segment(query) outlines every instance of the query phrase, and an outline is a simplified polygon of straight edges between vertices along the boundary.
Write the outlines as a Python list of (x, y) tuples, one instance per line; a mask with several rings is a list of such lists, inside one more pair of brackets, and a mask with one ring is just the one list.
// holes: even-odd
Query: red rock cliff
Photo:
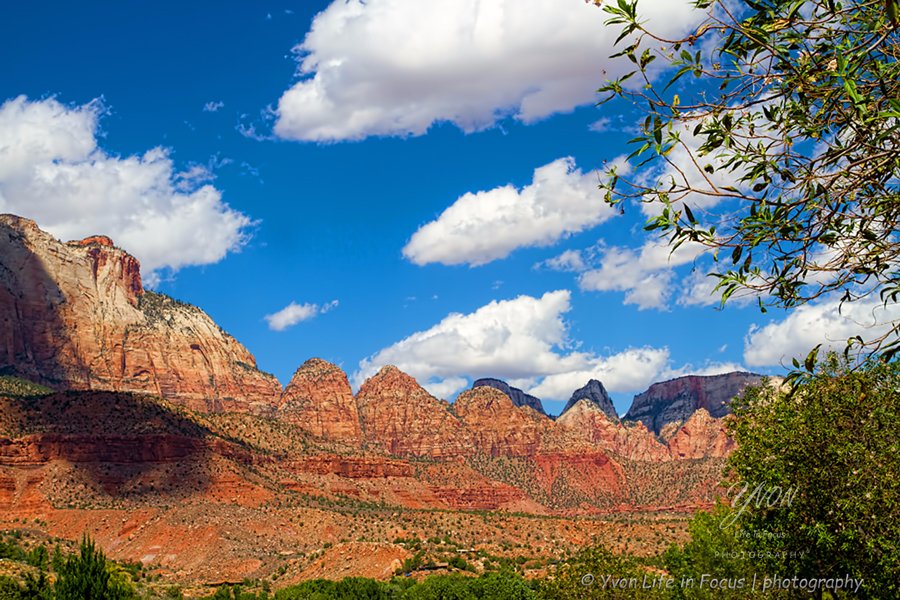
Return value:
[(142, 289), (139, 262), (102, 235), (64, 244), (39, 229), (33, 221), (10, 215), (0, 215), (0, 367), (58, 388), (151, 392), (196, 409), (207, 411), (235, 410), (246, 411), (273, 404), (280, 394), (280, 385), (273, 376), (258, 371), (252, 355), (197, 308)]
[(469, 432), (476, 451), (492, 456), (532, 456), (538, 453), (544, 433), (553, 427), (553, 420), (527, 406), (517, 407), (508, 395), (493, 387), (479, 386), (464, 392), (458, 397), (453, 406), (454, 411)]
[(371, 444), (393, 454), (438, 457), (459, 456), (471, 451), (471, 443), (468, 435), (457, 418), (450, 411), (447, 404), (433, 397), (418, 384), (415, 379), (392, 366), (386, 366), (362, 385), (357, 395), (357, 401), (364, 439)]
[(346, 374), (337, 366), (321, 359), (313, 358), (307, 361), (296, 371), (281, 397), (277, 415), (280, 419), (293, 423), (314, 436), (327, 440), (358, 444), (362, 438), (358, 409)]

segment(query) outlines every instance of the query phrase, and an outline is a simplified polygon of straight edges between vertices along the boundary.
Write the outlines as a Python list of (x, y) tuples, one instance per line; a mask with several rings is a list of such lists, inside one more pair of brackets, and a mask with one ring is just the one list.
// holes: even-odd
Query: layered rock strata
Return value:
[(514, 405), (520, 407), (527, 406), (542, 414), (546, 414), (540, 400), (534, 396), (527, 394), (523, 390), (511, 386), (504, 381), (493, 378), (481, 378), (474, 382), (472, 388), (483, 387), (490, 387), (499, 390), (508, 396), (512, 401)]
[(278, 408), (277, 415), (280, 419), (295, 424), (313, 436), (326, 440), (357, 444), (362, 441), (359, 412), (346, 374), (337, 366), (321, 359), (313, 358), (305, 362), (294, 374), (281, 397)]
[(274, 377), (258, 370), (253, 356), (198, 308), (143, 289), (138, 261), (103, 236), (93, 236), (77, 242), (62, 243), (38, 228), (33, 221), (10, 215), (0, 215), (0, 372), (12, 372), (56, 388), (105, 390), (153, 393), (201, 411), (250, 411), (272, 405), (280, 393), (280, 385)]

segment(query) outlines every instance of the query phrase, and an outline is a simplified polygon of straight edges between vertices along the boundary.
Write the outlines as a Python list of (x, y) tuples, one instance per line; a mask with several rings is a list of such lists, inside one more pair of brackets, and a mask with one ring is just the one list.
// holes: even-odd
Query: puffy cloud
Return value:
[(594, 132), (599, 133), (605, 132), (609, 130), (611, 125), (611, 119), (607, 117), (601, 117), (589, 125), (589, 130)]
[[(288, 139), (322, 141), (360, 139), (374, 135), (423, 135), (433, 123), (451, 122), (467, 132), (488, 127), (509, 114), (526, 123), (596, 101), (595, 90), (605, 77), (618, 77), (631, 68), (630, 62), (610, 59), (618, 29), (605, 26), (606, 15), (594, 5), (578, 0), (430, 0), (336, 0), (315, 18), (303, 42), (295, 48), (301, 79), (281, 96), (277, 108), (276, 134)], [(700, 17), (687, 0), (642, 0), (639, 13), (656, 33), (670, 37), (685, 33)]]
[(204, 104), (203, 111), (206, 112), (217, 112), (226, 105), (221, 101), (209, 101)]
[(98, 101), (70, 108), (53, 99), (32, 101), (21, 95), (0, 105), (0, 212), (11, 212), (34, 219), (45, 229), (62, 239), (76, 239), (97, 233), (106, 234), (140, 260), (149, 283), (159, 280), (157, 270), (168, 268), (174, 271), (186, 266), (215, 263), (245, 244), (252, 220), (223, 202), (221, 192), (208, 183), (212, 176), (202, 168), (194, 167), (183, 173), (177, 173), (166, 149), (154, 148), (139, 156), (116, 157), (98, 148), (98, 122), (104, 108)]
[(685, 243), (673, 252), (665, 240), (649, 240), (639, 249), (619, 247), (602, 248), (600, 252), (599, 267), (583, 272), (579, 278), (580, 287), (585, 290), (596, 291), (625, 291), (624, 303), (629, 304), (636, 304), (640, 310), (654, 308), (658, 309), (666, 308), (671, 291), (673, 278), (673, 268), (691, 262), (707, 251), (702, 245), (694, 243)]
[(567, 250), (556, 256), (536, 264), (534, 268), (546, 268), (557, 271), (568, 272), (583, 272), (589, 268), (581, 250)]
[(634, 348), (606, 356), (572, 350), (567, 342), (565, 315), (570, 309), (570, 292), (565, 289), (546, 293), (538, 298), (523, 295), (510, 300), (494, 301), (468, 314), (452, 313), (429, 329), (415, 333), (363, 360), (353, 378), (357, 386), (386, 364), (392, 364), (415, 377), (434, 394), (446, 397), (466, 386), (467, 378), (490, 376), (503, 378), (546, 399), (567, 399), (572, 392), (592, 378), (600, 378), (611, 392), (642, 390), (663, 373), (670, 372), (668, 349)]
[(668, 372), (670, 357), (668, 349), (644, 347), (629, 349), (607, 357), (591, 356), (587, 357), (583, 366), (579, 369), (547, 376), (528, 392), (542, 398), (559, 399), (568, 399), (572, 392), (581, 387), (591, 379), (597, 379), (603, 382), (605, 388), (611, 392), (622, 392), (643, 390)]
[(866, 339), (873, 339), (889, 331), (890, 327), (900, 319), (900, 305), (890, 303), (886, 308), (876, 297), (842, 304), (837, 297), (813, 304), (807, 304), (791, 309), (787, 317), (780, 321), (774, 321), (762, 327), (752, 327), (745, 340), (744, 361), (751, 366), (768, 366), (789, 363), (792, 358), (804, 358), (814, 346), (821, 343), (825, 349), (843, 350), (849, 338), (859, 335)]
[(478, 266), (507, 256), (517, 248), (528, 246), (547, 246), (568, 235), (597, 225), (618, 213), (606, 204), (597, 189), (597, 172), (582, 173), (569, 156), (535, 169), (532, 183), (519, 190), (509, 185), (475, 193), (466, 193), (436, 219), (417, 230), (403, 250), (404, 257), (416, 264), (423, 265), (436, 262), (448, 265), (467, 263), (471, 266)]
[(469, 383), (467, 379), (463, 377), (448, 377), (443, 379), (432, 381), (425, 381), (422, 385), (429, 393), (438, 398), (450, 398), (467, 387)]
[(319, 305), (310, 303), (302, 304), (298, 304), (293, 301), (281, 310), (263, 317), (268, 323), (270, 329), (274, 331), (282, 331), (303, 321), (308, 320), (325, 313), (338, 306), (338, 301), (336, 300), (323, 305)]

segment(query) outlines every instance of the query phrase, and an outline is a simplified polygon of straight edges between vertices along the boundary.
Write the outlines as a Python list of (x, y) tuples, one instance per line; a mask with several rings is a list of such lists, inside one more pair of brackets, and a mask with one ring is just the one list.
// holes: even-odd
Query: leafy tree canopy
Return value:
[(764, 566), (771, 572), (801, 577), (850, 576), (864, 579), (863, 597), (900, 598), (900, 442), (897, 425), (900, 420), (900, 364), (870, 362), (855, 370), (832, 353), (824, 360), (811, 378), (790, 392), (769, 386), (753, 388), (733, 405), (737, 417), (731, 425), (737, 448), (728, 461), (736, 481), (747, 490), (736, 503), (736, 514), (722, 524), (741, 528), (744, 547), (767, 559)]
[[(686, 244), (703, 244), (714, 254), (721, 300), (745, 293), (756, 296), (763, 311), (768, 306), (792, 307), (823, 297), (849, 302), (867, 299), (893, 309), (900, 295), (900, 242), (896, 230), (900, 209), (900, 32), (897, 0), (697, 0), (695, 4), (705, 17), (689, 37), (678, 40), (661, 39), (640, 20), (637, 0), (592, 0), (610, 15), (609, 23), (621, 27), (622, 54), (634, 63), (634, 71), (601, 87), (605, 100), (623, 100), (640, 108), (645, 114), (628, 169), (612, 169), (603, 186), (610, 204), (637, 199), (648, 216), (647, 228), (667, 236), (673, 248)], [(900, 321), (885, 310), (880, 319), (888, 326), (857, 342), (889, 358), (900, 349)], [(669, 76), (658, 79), (662, 64)]]

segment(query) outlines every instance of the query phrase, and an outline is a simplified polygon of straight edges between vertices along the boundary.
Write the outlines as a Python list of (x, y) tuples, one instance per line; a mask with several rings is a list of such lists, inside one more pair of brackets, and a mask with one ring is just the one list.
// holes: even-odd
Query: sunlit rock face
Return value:
[(16, 373), (57, 388), (149, 392), (201, 411), (263, 411), (275, 404), (281, 392), (277, 379), (258, 370), (253, 355), (198, 308), (143, 289), (139, 262), (103, 235), (64, 244), (38, 228), (34, 221), (10, 215), (1, 215), (0, 226), (0, 370)]

